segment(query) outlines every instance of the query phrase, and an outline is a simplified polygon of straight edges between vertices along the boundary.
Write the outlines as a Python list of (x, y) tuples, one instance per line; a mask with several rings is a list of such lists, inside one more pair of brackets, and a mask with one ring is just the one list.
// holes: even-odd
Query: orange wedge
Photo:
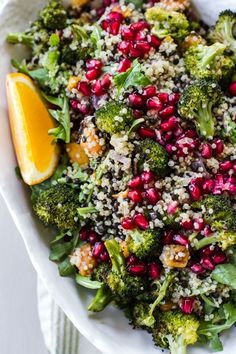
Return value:
[(48, 135), (48, 130), (55, 127), (53, 120), (48, 111), (32, 80), (27, 75), (17, 73), (8, 74), (6, 82), (7, 86), (7, 95), (9, 111), (10, 123), (14, 146), (22, 176), (26, 184), (33, 185), (40, 183), (52, 176), (57, 166), (60, 154), (58, 146), (53, 143), (53, 137)]

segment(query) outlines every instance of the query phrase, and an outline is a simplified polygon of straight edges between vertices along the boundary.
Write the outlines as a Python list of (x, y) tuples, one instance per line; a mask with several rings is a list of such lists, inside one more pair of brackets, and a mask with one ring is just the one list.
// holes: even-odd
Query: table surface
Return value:
[(0, 235), (1, 243), (0, 266), (0, 282), (1, 286), (0, 295), (0, 338), (1, 354), (45, 354), (47, 353), (41, 332), (37, 311), (37, 300), (36, 287), (37, 279), (36, 274), (26, 252), (23, 242), (14, 224), (1, 196), (0, 197)]

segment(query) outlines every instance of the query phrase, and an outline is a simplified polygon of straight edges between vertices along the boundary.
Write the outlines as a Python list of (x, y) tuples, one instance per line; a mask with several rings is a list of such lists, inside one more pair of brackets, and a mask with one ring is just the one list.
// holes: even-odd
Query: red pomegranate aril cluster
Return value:
[(124, 17), (121, 13), (114, 11), (113, 11), (108, 14), (106, 19), (101, 22), (101, 25), (102, 29), (112, 34), (113, 35), (117, 35), (119, 32), (122, 21), (123, 23)]
[(101, 96), (107, 93), (107, 92), (111, 85), (111, 76), (109, 74), (105, 74), (101, 79), (96, 81), (94, 84), (92, 88), (92, 92), (97, 96)]
[(91, 95), (91, 91), (92, 92), (88, 82), (84, 81), (80, 81), (77, 88), (78, 88), (78, 91), (82, 93), (84, 96), (89, 97)]
[(128, 58), (123, 58), (125, 59), (122, 59), (119, 65), (118, 70), (119, 73), (126, 72), (131, 67), (132, 63)]
[(134, 93), (129, 95), (129, 102), (132, 107), (138, 108), (142, 108), (144, 103), (143, 101), (143, 97), (139, 94), (138, 93)]
[(93, 257), (101, 261), (101, 262), (105, 262), (109, 261), (110, 258), (108, 253), (103, 242), (96, 242), (93, 248), (92, 253)]
[(235, 81), (233, 82), (229, 85), (229, 86), (228, 90), (231, 96), (236, 96), (236, 81)]
[(148, 184), (154, 181), (155, 180), (155, 176), (153, 172), (151, 171), (143, 171), (140, 177), (142, 178), (140, 179), (144, 182), (142, 183)]
[(181, 226), (186, 230), (193, 230), (194, 226), (193, 224), (193, 220), (189, 219), (190, 220), (185, 220), (181, 222)]
[(136, 214), (135, 214), (133, 219), (136, 226), (141, 229), (144, 230), (148, 229), (149, 227), (149, 222), (145, 215), (142, 213), (138, 213)]
[(134, 222), (133, 218), (129, 217), (125, 217), (121, 222), (121, 226), (126, 230), (132, 230), (136, 228), (136, 226)]
[(203, 267), (200, 263), (197, 263), (193, 264), (190, 268), (193, 273), (200, 275), (204, 273), (205, 273), (205, 269)]
[(180, 307), (181, 311), (185, 314), (191, 314), (193, 312), (195, 303), (195, 298), (193, 297), (184, 297), (186, 298), (182, 298), (180, 303)]
[(80, 234), (79, 235), (81, 240), (84, 241), (88, 241), (91, 245), (95, 245), (95, 243), (100, 241), (101, 237), (98, 233), (93, 230), (88, 229), (85, 227), (84, 227), (80, 230)]
[(215, 268), (215, 263), (213, 259), (209, 256), (206, 256), (201, 259), (201, 263), (204, 269), (211, 271), (213, 271)]

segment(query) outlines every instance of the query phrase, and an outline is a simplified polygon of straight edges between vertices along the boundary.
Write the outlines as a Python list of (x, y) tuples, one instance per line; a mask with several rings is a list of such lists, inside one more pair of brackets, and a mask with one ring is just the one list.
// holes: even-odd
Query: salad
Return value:
[[(172, 354), (184, 354), (188, 345), (199, 343), (210, 346), (213, 351), (222, 351), (221, 333), (234, 326), (236, 319), (236, 69), (236, 13), (226, 10), (220, 14), (215, 26), (210, 28), (196, 19), (188, 0), (132, 1), (115, 0), (91, 1), (74, 0), (66, 10), (58, 0), (51, 0), (24, 33), (9, 33), (7, 40), (10, 44), (25, 45), (29, 50), (29, 55), (23, 61), (11, 60), (15, 70), (14, 79), (28, 86), (28, 94), (19, 96), (28, 108), (21, 115), (28, 116), (27, 136), (31, 141), (28, 166), (18, 136), (14, 140), (21, 174), (25, 182), (30, 185), (34, 212), (43, 223), (52, 230), (50, 260), (56, 262), (61, 276), (72, 276), (78, 284), (96, 292), (88, 311), (99, 312), (111, 303), (124, 311), (131, 325), (149, 332), (156, 346), (169, 349)], [(29, 165), (37, 165), (36, 158), (45, 164), (47, 173), (29, 178)], [(45, 132), (46, 136), (38, 141), (38, 156), (33, 148), (37, 138)], [(30, 101), (30, 92), (34, 92), (36, 98)], [(47, 160), (49, 150), (53, 160)], [(11, 124), (18, 124), (19, 118)]]

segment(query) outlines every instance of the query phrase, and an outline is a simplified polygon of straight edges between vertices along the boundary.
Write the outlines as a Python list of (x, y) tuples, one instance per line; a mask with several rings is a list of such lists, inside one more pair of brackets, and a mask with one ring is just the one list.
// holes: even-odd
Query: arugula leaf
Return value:
[(49, 109), (49, 111), (53, 118), (59, 123), (58, 127), (49, 130), (49, 135), (53, 135), (54, 136), (56, 141), (60, 139), (68, 143), (70, 142), (70, 116), (68, 99), (64, 96), (61, 102), (60, 98), (57, 102), (57, 99), (53, 100), (52, 96), (48, 96), (44, 95), (45, 99), (47, 96), (51, 101), (48, 102), (54, 103), (53, 102), (61, 108), (60, 110), (55, 110)]
[(118, 89), (119, 94), (122, 88), (125, 90), (130, 86), (137, 87), (143, 86), (144, 87), (150, 84), (151, 82), (148, 77), (145, 76), (142, 72), (142, 67), (138, 60), (136, 59), (133, 63), (131, 68), (125, 72), (123, 73), (118, 74), (114, 76), (114, 82)]
[(127, 134), (129, 136), (131, 133), (132, 132), (137, 128), (138, 128), (140, 124), (144, 122), (144, 118), (138, 118), (140, 119), (135, 119)]
[(24, 60), (20, 63), (18, 62), (14, 59), (12, 59), (11, 62), (12, 66), (18, 70), (20, 72), (25, 74), (29, 76), (34, 80), (37, 81), (40, 86), (44, 87), (49, 80), (49, 74), (47, 69), (46, 68), (42, 68), (30, 70), (28, 68), (25, 60)]
[(130, 3), (134, 4), (136, 9), (142, 8), (144, 3), (144, 0), (127, 0), (124, 2), (128, 4)]
[(95, 24), (94, 24), (93, 28), (94, 28), (92, 33), (91, 34), (90, 39), (92, 44), (95, 49), (95, 53), (94, 51), (95, 57), (100, 57), (101, 53), (102, 47), (100, 42), (102, 29), (99, 25)]
[(72, 275), (75, 271), (75, 266), (70, 263), (70, 260), (68, 256), (66, 259), (64, 259), (61, 263), (60, 262), (58, 266), (59, 274), (62, 276), (68, 276)]
[(66, 256), (72, 252), (74, 247), (74, 243), (71, 241), (69, 242), (61, 243), (57, 243), (51, 247), (51, 250), (49, 258), (52, 261), (60, 261)]
[(91, 280), (91, 278), (83, 276), (79, 274), (77, 274), (75, 279), (77, 283), (78, 284), (86, 288), (91, 289), (97, 289), (101, 288), (102, 285), (103, 284), (97, 281)]
[(87, 33), (84, 28), (78, 25), (74, 24), (72, 27), (72, 30), (74, 34), (75, 35), (77, 40), (84, 42), (88, 41), (89, 38)]
[[(228, 303), (223, 305), (223, 308), (219, 310), (219, 319), (216, 323), (214, 318), (212, 321), (202, 321), (199, 328), (198, 333), (201, 336), (203, 336), (207, 338), (207, 339), (213, 347), (215, 349), (220, 350), (221, 346), (221, 343), (219, 337), (218, 337), (220, 333), (228, 329), (229, 329), (235, 324), (236, 320), (236, 308), (232, 303)], [(221, 316), (221, 312), (223, 312), (223, 319)]]
[(227, 285), (233, 289), (236, 290), (236, 266), (232, 264), (226, 263), (228, 264), (222, 264), (217, 266), (213, 272), (211, 273), (211, 277), (219, 283), (226, 285)]

